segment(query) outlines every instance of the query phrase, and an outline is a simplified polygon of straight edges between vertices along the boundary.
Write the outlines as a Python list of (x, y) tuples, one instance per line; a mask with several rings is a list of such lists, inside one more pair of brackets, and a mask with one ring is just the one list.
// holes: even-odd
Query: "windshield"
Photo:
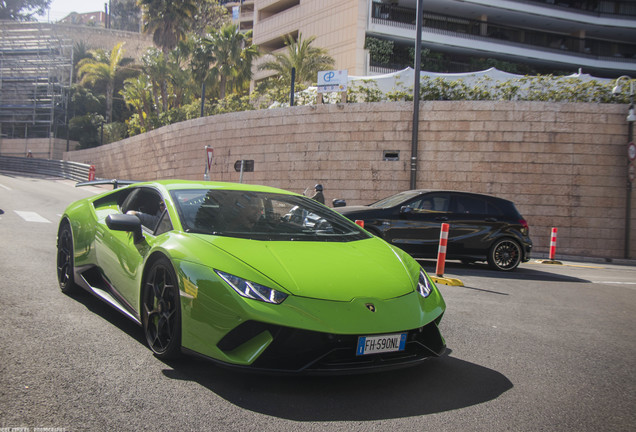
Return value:
[(263, 240), (286, 241), (324, 241), (339, 242), (365, 239), (371, 236), (352, 222), (335, 212), (308, 198), (292, 195), (247, 191), (207, 189), (177, 190), (171, 192), (181, 220), (183, 228), (186, 232)]
[(421, 194), (421, 191), (405, 191), (388, 197), (373, 203), (369, 205), (369, 207), (378, 208), (388, 208), (396, 206), (401, 204), (408, 200)]

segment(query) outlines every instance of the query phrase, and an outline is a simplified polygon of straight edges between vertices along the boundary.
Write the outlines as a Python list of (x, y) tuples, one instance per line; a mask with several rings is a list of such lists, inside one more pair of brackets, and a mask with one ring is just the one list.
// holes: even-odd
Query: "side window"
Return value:
[(493, 216), (502, 217), (506, 215), (506, 213), (510, 214), (514, 214), (514, 212), (509, 212), (511, 211), (506, 212), (506, 210), (509, 210), (505, 204), (503, 203), (488, 201), (487, 204), (487, 212), (488, 214)]
[(165, 204), (158, 192), (149, 188), (138, 188), (129, 195), (122, 205), (122, 211), (128, 214), (136, 215), (140, 220), (142, 225), (151, 232), (163, 233), (172, 229), (172, 225), (169, 217), (166, 211)]
[(469, 214), (482, 215), (487, 214), (487, 202), (483, 199), (479, 197), (475, 197), (466, 195), (462, 195), (457, 197), (456, 207), (457, 213), (462, 214)]
[(171, 221), (167, 211), (164, 210), (163, 214), (160, 220), (154, 235), (159, 235), (172, 230), (173, 229)]
[(126, 213), (130, 210), (132, 210), (134, 205), (135, 205), (136, 198), (139, 194), (140, 193), (140, 189), (138, 188), (134, 188), (136, 189), (131, 190), (125, 198), (123, 202), (121, 204), (121, 209), (122, 213)]
[(448, 194), (428, 194), (414, 200), (407, 204), (408, 207), (412, 208), (414, 212), (422, 213), (427, 212), (449, 212), (449, 207), (450, 199)]

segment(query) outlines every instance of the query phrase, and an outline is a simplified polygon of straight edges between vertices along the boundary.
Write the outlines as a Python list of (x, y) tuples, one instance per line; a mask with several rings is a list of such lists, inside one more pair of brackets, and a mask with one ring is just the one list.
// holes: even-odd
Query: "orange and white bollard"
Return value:
[(458, 279), (444, 277), (444, 272), (448, 238), (449, 232), (449, 224), (445, 223), (441, 223), (441, 228), (436, 270), (436, 277), (432, 276), (430, 278), (437, 284), (460, 286), (464, 286), (462, 281)]
[(362, 228), (364, 228), (364, 220), (355, 220), (355, 223), (361, 227)]
[(554, 261), (556, 249), (557, 231), (557, 228), (553, 227), (551, 231), (551, 238), (550, 242), (549, 259)]
[(438, 252), (436, 271), (436, 275), (439, 277), (443, 277), (445, 266), (445, 262), (449, 229), (449, 224), (445, 223), (442, 223), (441, 226), (440, 238)]
[(562, 262), (558, 261), (555, 260), (556, 247), (557, 235), (557, 229), (558, 228), (554, 227), (551, 230), (551, 235), (549, 251), (549, 259), (540, 261), (541, 263), (546, 264), (562, 264)]
[(88, 176), (88, 181), (92, 181), (95, 180), (95, 172), (96, 170), (95, 165), (91, 165), (89, 169)]

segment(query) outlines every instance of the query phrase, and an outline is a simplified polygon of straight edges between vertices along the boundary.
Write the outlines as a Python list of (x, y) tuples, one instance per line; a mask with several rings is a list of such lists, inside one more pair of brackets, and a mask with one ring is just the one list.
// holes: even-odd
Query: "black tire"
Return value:
[(488, 255), (488, 262), (491, 268), (502, 271), (511, 271), (518, 267), (521, 261), (522, 251), (520, 245), (515, 241), (509, 238), (504, 238), (495, 242), (491, 248)]
[(181, 345), (181, 317), (178, 281), (171, 262), (167, 258), (162, 257), (152, 263), (144, 279), (142, 290), (142, 296), (141, 315), (144, 333), (149, 347), (158, 358), (167, 359), (179, 357)]
[(73, 239), (71, 229), (69, 223), (64, 223), (60, 229), (57, 241), (57, 274), (60, 290), (66, 294), (73, 294), (79, 291), (79, 287), (74, 280), (74, 264)]

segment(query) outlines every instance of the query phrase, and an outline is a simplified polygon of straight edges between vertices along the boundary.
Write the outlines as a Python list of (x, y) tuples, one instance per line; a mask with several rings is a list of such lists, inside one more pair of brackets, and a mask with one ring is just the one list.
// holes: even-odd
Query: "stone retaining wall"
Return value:
[(51, 24), (58, 37), (71, 40), (73, 44), (82, 43), (89, 49), (103, 49), (109, 53), (117, 43), (124, 42), (125, 57), (129, 57), (134, 59), (138, 62), (147, 49), (154, 46), (151, 35), (144, 34), (133, 32), (101, 28), (97, 27), (66, 24)]
[[(50, 159), (55, 159), (59, 160), (63, 158), (63, 155), (67, 148), (67, 140), (59, 138), (37, 138), (9, 139), (0, 137), (0, 156), (7, 156), (26, 157), (28, 152), (31, 151), (31, 155), (35, 158)], [(80, 145), (75, 141), (69, 141), (69, 149), (74, 150)]]
[[(627, 136), (626, 107), (621, 105), (524, 102), (435, 101), (421, 103), (417, 188), (442, 188), (491, 194), (513, 200), (530, 225), (531, 236), (535, 244), (535, 257), (547, 256), (551, 227), (559, 227), (557, 254), (624, 259), (627, 163), (626, 152)], [(350, 205), (367, 203), (409, 187), (411, 142), (412, 102), (307, 106), (235, 113), (202, 118), (168, 126), (151, 132), (97, 148), (66, 153), (66, 159), (96, 165), (98, 177), (147, 180), (162, 178), (202, 179), (206, 163), (204, 145), (214, 147), (214, 158), (210, 176), (212, 180), (239, 181), (239, 174), (233, 169), (237, 159), (255, 160), (254, 173), (244, 173), (243, 182), (269, 185), (302, 193), (317, 183), (324, 184), (327, 201), (343, 197)], [(630, 257), (635, 253), (636, 220), (631, 220)], [(384, 151), (399, 155), (399, 160), (384, 160)]]

